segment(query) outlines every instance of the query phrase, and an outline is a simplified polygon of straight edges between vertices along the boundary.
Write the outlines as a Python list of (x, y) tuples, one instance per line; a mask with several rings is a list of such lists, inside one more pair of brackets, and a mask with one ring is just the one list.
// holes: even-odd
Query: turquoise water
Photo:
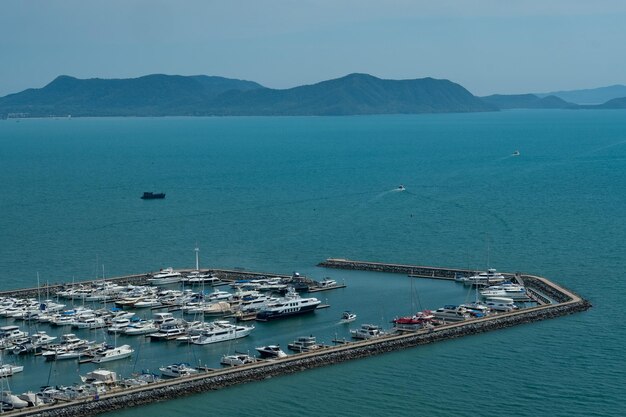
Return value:
[[(277, 340), (282, 344), (309, 332), (326, 339), (343, 331), (335, 322), (344, 307), (356, 310), (361, 319), (383, 324), (396, 315), (408, 314), (414, 301), (409, 280), (403, 276), (320, 270), (314, 266), (328, 256), (421, 264), (522, 271), (547, 276), (590, 299), (595, 307), (587, 313), (414, 349), (140, 408), (158, 417), (216, 412), (228, 415), (415, 415), (621, 415), (624, 408), (620, 399), (626, 377), (622, 301), (626, 288), (622, 275), (626, 269), (626, 111), (559, 111), (555, 110), (443, 115), (352, 117), (93, 119), (0, 121), (0, 257), (2, 289), (35, 285), (38, 271), (43, 282), (67, 282), (103, 274), (111, 276), (193, 264), (193, 247), (199, 243), (202, 265), (290, 273), (295, 270), (319, 278), (329, 275), (349, 285), (346, 289), (320, 294), (333, 306), (310, 317), (259, 328), (238, 348)], [(147, 345), (134, 366), (144, 367), (180, 354), (185, 360), (213, 361), (232, 346), (195, 351)], [(52, 368), (37, 361), (11, 380), (13, 391), (32, 387), (33, 377), (59, 383), (78, 372), (74, 364)], [(420, 280), (413, 287), (425, 308), (462, 300), (465, 290), (452, 284)], [(145, 201), (137, 198), (145, 191), (166, 191), (165, 201)], [(114, 415), (135, 415), (137, 408)], [(115, 364), (122, 373), (131, 365)], [(392, 191), (402, 183), (408, 191)]]

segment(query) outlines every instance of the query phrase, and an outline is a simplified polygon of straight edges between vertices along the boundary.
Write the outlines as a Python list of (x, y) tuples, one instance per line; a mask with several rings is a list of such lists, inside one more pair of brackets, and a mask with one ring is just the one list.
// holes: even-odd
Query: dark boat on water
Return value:
[(148, 192), (144, 192), (142, 196), (141, 195), (141, 199), (164, 199), (165, 197), (165, 193), (158, 193)]

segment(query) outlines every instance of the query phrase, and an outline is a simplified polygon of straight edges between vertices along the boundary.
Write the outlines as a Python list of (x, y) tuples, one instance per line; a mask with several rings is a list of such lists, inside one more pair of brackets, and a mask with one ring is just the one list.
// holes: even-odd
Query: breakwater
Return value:
[(38, 415), (44, 417), (88, 416), (104, 412), (176, 398), (186, 395), (220, 389), (237, 384), (259, 381), (271, 377), (289, 374), (342, 362), (451, 339), (562, 316), (587, 310), (592, 305), (576, 294), (544, 278), (530, 275), (519, 275), (524, 283), (549, 296), (554, 302), (549, 304), (457, 323), (441, 325), (431, 329), (423, 329), (416, 332), (389, 335), (364, 341), (352, 342), (333, 347), (324, 348), (313, 352), (295, 354), (286, 358), (219, 370), (210, 370), (195, 376), (160, 382), (141, 387), (129, 389), (118, 389), (102, 395), (97, 399), (91, 398), (48, 406), (25, 409), (6, 413), (6, 415), (23, 416)]

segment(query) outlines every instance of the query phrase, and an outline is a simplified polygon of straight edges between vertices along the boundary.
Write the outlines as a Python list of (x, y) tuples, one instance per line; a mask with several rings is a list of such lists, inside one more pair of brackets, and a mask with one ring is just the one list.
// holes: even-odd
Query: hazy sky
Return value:
[(450, 79), (461, 84), (475, 94), (536, 92), (626, 84), (626, 0), (388, 0), (382, 1), (360, 0), (175, 0), (64, 0), (60, 1), (2, 0), (0, 4), (0, 96), (32, 87), (42, 87), (60, 74), (86, 78), (124, 78), (156, 73), (191, 75), (205, 74), (252, 80), (272, 88), (286, 88), (359, 72), (395, 79), (429, 77)]

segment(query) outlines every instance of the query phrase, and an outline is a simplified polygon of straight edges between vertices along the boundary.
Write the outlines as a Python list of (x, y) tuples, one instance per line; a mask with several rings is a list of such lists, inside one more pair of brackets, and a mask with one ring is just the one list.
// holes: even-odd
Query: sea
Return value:
[[(367, 322), (389, 328), (392, 318), (463, 301), (474, 296), (462, 284), (373, 272), (328, 270), (316, 266), (327, 257), (526, 273), (544, 276), (580, 294), (594, 305), (587, 312), (395, 352), (136, 408), (112, 412), (105, 416), (185, 416), (189, 415), (260, 416), (538, 416), (620, 416), (625, 414), (626, 362), (625, 300), (626, 294), (626, 110), (519, 110), (488, 113), (323, 117), (95, 118), (0, 119), (0, 290), (148, 272), (167, 267), (190, 268), (195, 264), (194, 247), (200, 248), (200, 266), (288, 274), (296, 272), (318, 280), (328, 276), (347, 287), (314, 294), (330, 307), (308, 316), (256, 325), (251, 335), (235, 342), (193, 347), (119, 337), (114, 343), (133, 343), (134, 357), (106, 365), (123, 376), (181, 361), (218, 368), (221, 355), (238, 351), (254, 353), (255, 346), (277, 343), (284, 347), (298, 336), (314, 335), (321, 343), (349, 336), (349, 329)], [(2, 362), (24, 364), (25, 371), (2, 382), (15, 392), (38, 389), (43, 385), (72, 384), (95, 366), (3, 354)], [(338, 324), (342, 310), (356, 311), (359, 319), (350, 325)], [(144, 191), (166, 192), (166, 199), (146, 201), (139, 198)], [(96, 340), (106, 337), (101, 332), (75, 333)]]

